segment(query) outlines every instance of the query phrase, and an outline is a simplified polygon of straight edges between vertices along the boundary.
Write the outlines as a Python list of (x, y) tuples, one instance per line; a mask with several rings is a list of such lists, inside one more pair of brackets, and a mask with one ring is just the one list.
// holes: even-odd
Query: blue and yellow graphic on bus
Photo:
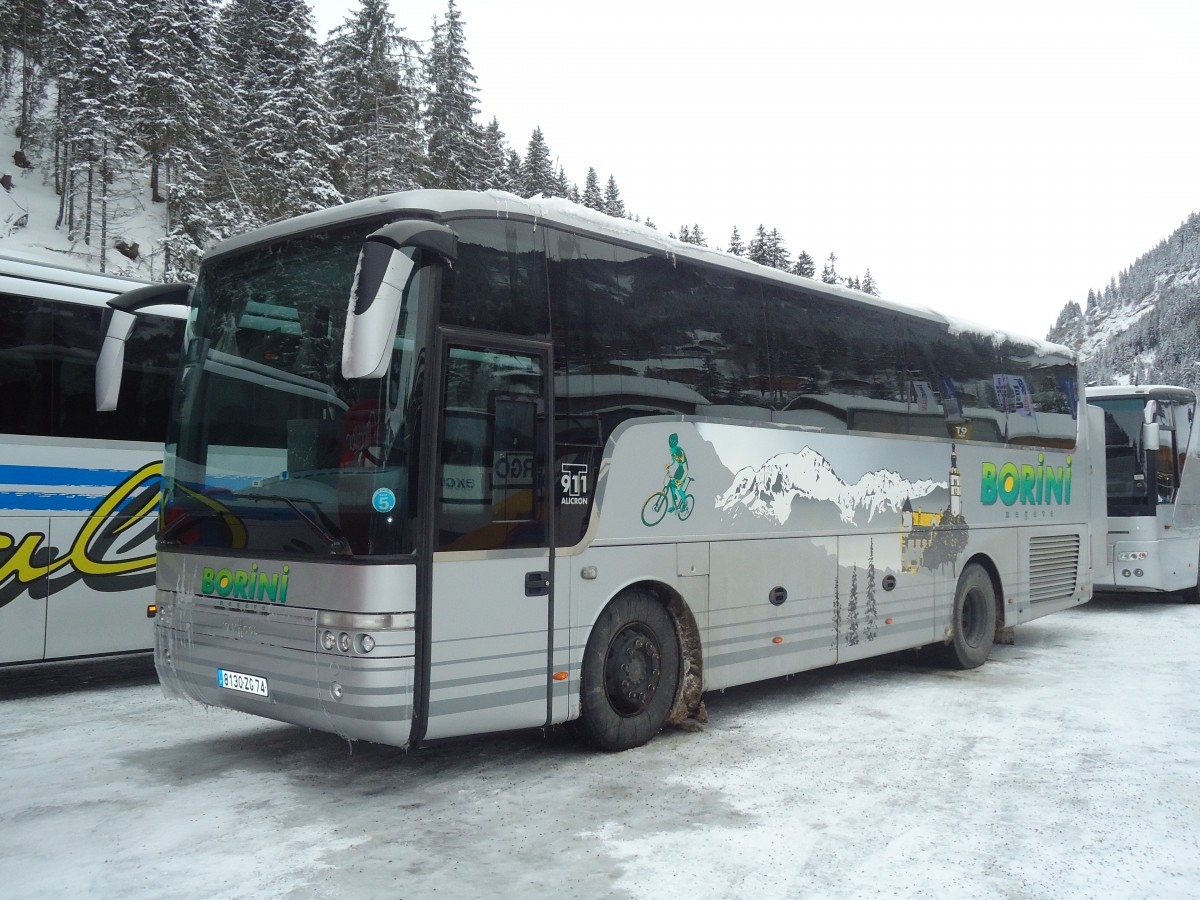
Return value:
[[(9, 488), (0, 492), (0, 501), (6, 509), (41, 513), (88, 513), (68, 547), (51, 547), (49, 536), (39, 529), (18, 533), (0, 530), (0, 608), (28, 591), (39, 597), (79, 578), (110, 580), (152, 571), (156, 562), (153, 553), (134, 556), (121, 555), (152, 539), (160, 496), (162, 464), (157, 460), (133, 472), (11, 465), (0, 466), (0, 481)], [(97, 502), (97, 491), (110, 488)], [(54, 585), (41, 581), (54, 576)]]

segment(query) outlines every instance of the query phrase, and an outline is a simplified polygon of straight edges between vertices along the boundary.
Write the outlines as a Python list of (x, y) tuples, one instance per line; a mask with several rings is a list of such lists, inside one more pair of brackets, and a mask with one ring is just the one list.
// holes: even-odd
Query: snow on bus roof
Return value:
[(1176, 385), (1150, 384), (1148, 385), (1091, 385), (1086, 388), (1086, 395), (1089, 399), (1102, 398), (1145, 397), (1153, 395), (1164, 396), (1179, 395), (1180, 399), (1194, 399), (1195, 393), (1192, 389)]
[(228, 239), (211, 250), (206, 258), (231, 252), (258, 241), (280, 239), (291, 234), (392, 213), (411, 213), (437, 218), (476, 214), (530, 221), (534, 228), (543, 223), (559, 225), (658, 251), (668, 258), (686, 258), (819, 292), (910, 316), (916, 316), (944, 325), (952, 335), (973, 334), (985, 337), (996, 345), (1007, 344), (1028, 347), (1035, 355), (1074, 361), (1077, 354), (1064, 346), (951, 316), (917, 304), (901, 303), (768, 267), (729, 253), (679, 241), (634, 220), (613, 217), (563, 198), (542, 196), (527, 198), (495, 189), (481, 192), (421, 189), (356, 201), (277, 222), (248, 233)]

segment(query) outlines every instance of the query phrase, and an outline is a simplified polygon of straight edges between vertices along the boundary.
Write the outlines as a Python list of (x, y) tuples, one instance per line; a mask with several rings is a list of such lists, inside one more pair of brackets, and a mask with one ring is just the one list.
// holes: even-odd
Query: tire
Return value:
[(665, 517), (667, 510), (667, 500), (665, 492), (661, 491), (648, 497), (643, 506), (641, 516), (644, 524), (651, 527), (657, 525)]
[(959, 579), (955, 594), (952, 624), (952, 639), (939, 648), (941, 660), (947, 667), (964, 670), (980, 667), (988, 659), (996, 630), (996, 605), (995, 588), (988, 574), (982, 567), (973, 564), (966, 567)]
[(674, 622), (665, 608), (645, 591), (629, 590), (613, 599), (601, 614), (589, 637), (581, 670), (581, 716), (578, 730), (589, 743), (608, 751), (622, 751), (644, 744), (662, 729), (675, 701), (681, 679), (681, 653)]

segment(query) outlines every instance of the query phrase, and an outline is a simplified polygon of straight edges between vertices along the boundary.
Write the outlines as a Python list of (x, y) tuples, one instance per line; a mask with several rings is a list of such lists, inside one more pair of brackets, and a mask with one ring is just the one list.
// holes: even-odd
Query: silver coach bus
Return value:
[(199, 701), (362, 739), (410, 747), (431, 738), (569, 722), (602, 749), (628, 749), (698, 712), (705, 691), (902, 649), (929, 646), (953, 667), (976, 667), (1015, 625), (1090, 599), (1088, 452), (1075, 357), (1068, 349), (984, 329), (664, 238), (652, 230), (557, 200), (525, 200), (503, 193), (416, 191), (355, 203), (285, 221), (225, 242), (206, 255), (194, 291), (166, 453), (158, 550), (156, 665), (166, 689)]

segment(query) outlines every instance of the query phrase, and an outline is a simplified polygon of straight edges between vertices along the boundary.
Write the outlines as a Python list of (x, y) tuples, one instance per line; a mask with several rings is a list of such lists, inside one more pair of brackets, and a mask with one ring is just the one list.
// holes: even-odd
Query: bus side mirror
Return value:
[(1160, 425), (1156, 422), (1143, 423), (1142, 434), (1142, 442), (1144, 450), (1148, 452), (1154, 452), (1160, 450)]
[(187, 306), (191, 288), (189, 284), (178, 283), (165, 285), (151, 285), (125, 292), (109, 300), (106, 326), (95, 368), (95, 401), (97, 412), (116, 410), (122, 379), (126, 344), (132, 334), (139, 312), (153, 306)]
[(342, 375), (348, 379), (380, 378), (386, 371), (390, 361), (405, 291), (415, 267), (413, 255), (404, 252), (407, 247), (433, 251), (452, 262), (457, 257), (457, 237), (451, 229), (429, 221), (408, 220), (387, 225), (367, 236), (360, 254), (347, 313), (342, 356)]
[(116, 410), (122, 379), (126, 342), (131, 335), (136, 321), (136, 315), (120, 310), (112, 309), (96, 364), (95, 381), (95, 398), (96, 410), (100, 412)]

